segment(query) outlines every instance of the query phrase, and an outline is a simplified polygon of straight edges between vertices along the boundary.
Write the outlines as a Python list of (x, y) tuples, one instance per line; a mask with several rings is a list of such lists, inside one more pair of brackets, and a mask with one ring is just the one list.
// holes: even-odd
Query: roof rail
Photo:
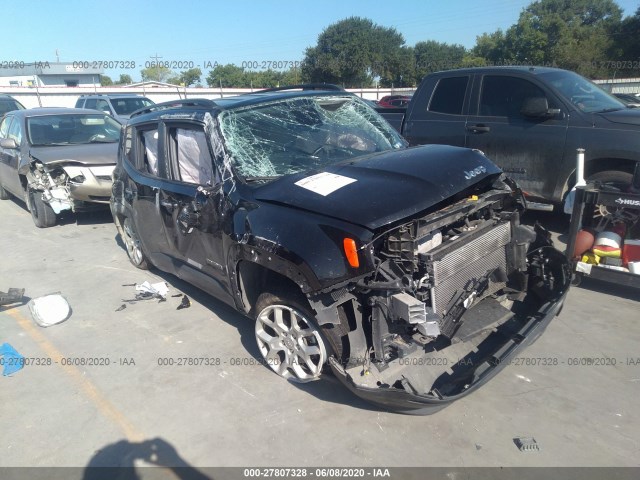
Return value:
[(325, 83), (310, 83), (308, 84), (302, 84), (279, 87), (270, 88), (257, 91), (250, 93), (259, 93), (272, 92), (292, 90), (319, 90), (340, 91), (344, 91), (344, 89), (338, 85)]
[(156, 104), (136, 110), (130, 114), (130, 118), (155, 111), (173, 108), (193, 107), (202, 108), (211, 108), (216, 106), (215, 101), (208, 99), (182, 99), (178, 100), (170, 101)]

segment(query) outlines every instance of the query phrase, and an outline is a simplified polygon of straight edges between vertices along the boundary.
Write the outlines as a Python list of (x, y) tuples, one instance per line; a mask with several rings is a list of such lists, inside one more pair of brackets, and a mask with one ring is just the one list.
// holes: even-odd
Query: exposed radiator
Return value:
[[(453, 245), (443, 245), (430, 255), (432, 264), (433, 286), (431, 290), (431, 299), (434, 312), (440, 315), (446, 314), (445, 310), (452, 299), (473, 282), (481, 279), (498, 268), (506, 273), (506, 246), (511, 240), (511, 224), (507, 222), (480, 233), (469, 241), (462, 239), (460, 247), (452, 250)], [(480, 296), (489, 295), (503, 288), (506, 284), (501, 281), (489, 281), (488, 287)]]

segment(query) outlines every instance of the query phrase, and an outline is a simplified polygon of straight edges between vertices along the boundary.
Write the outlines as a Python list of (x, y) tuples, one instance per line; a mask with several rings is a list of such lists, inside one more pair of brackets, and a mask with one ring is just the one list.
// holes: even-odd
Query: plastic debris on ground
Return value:
[(29, 300), (28, 307), (35, 322), (42, 327), (46, 327), (60, 323), (66, 320), (71, 315), (71, 307), (66, 299), (59, 292)]
[(177, 310), (188, 308), (192, 305), (191, 304), (190, 299), (186, 296), (188, 295), (183, 295), (182, 301), (181, 302), (177, 308)]
[(4, 366), (2, 374), (4, 376), (8, 376), (20, 370), (24, 367), (24, 357), (13, 348), (10, 344), (5, 343), (0, 346), (0, 357)]
[(517, 437), (513, 439), (513, 440), (516, 445), (521, 452), (539, 451), (539, 445), (533, 437)]
[(159, 282), (151, 284), (150, 282), (146, 281), (140, 284), (126, 284), (122, 286), (134, 286), (137, 293), (136, 292), (135, 298), (127, 300), (123, 300), (124, 302), (133, 303), (143, 300), (157, 299), (161, 302), (166, 301), (166, 297), (169, 289), (166, 282)]
[(0, 305), (6, 305), (19, 302), (22, 300), (24, 294), (25, 288), (11, 288), (6, 292), (0, 292)]

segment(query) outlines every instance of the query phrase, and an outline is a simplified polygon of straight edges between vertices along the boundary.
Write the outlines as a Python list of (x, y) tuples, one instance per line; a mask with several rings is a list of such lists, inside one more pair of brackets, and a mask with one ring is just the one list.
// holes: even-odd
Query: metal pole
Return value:
[(576, 186), (586, 185), (586, 181), (584, 177), (585, 157), (585, 148), (577, 148), (576, 172)]

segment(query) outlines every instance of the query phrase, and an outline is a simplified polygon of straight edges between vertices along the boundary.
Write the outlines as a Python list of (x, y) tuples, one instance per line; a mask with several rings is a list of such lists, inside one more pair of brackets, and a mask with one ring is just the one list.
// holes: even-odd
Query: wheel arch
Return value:
[(310, 305), (304, 293), (304, 284), (298, 284), (284, 274), (262, 264), (248, 260), (242, 259), (237, 264), (235, 269), (237, 277), (236, 287), (239, 295), (242, 301), (242, 307), (246, 315), (251, 315), (258, 299), (261, 294), (268, 291), (277, 294), (285, 294), (302, 302), (306, 305)]
[[(595, 159), (585, 159), (585, 178), (600, 172), (612, 170), (633, 174), (635, 166), (639, 161), (622, 158), (597, 158)], [(574, 167), (570, 172), (569, 176), (566, 178), (562, 187), (560, 198), (564, 199), (565, 195), (572, 189), (576, 182), (576, 170)]]

